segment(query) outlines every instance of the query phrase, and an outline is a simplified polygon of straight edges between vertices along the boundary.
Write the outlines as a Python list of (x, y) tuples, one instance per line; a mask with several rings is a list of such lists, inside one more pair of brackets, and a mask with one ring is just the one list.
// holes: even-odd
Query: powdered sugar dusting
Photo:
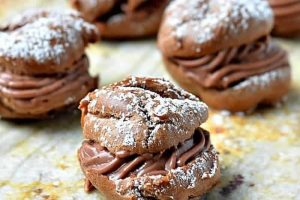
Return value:
[[(199, 181), (196, 176), (200, 174), (202, 179), (212, 178), (216, 173), (218, 169), (218, 159), (216, 150), (212, 147), (211, 150), (213, 156), (215, 157), (211, 157), (208, 152), (203, 152), (203, 154), (195, 159), (194, 163), (190, 165), (189, 166), (186, 170), (180, 167), (177, 168), (171, 171), (173, 175), (174, 176), (175, 176), (174, 180), (177, 182), (173, 182), (174, 186), (178, 185), (182, 187), (191, 188), (197, 187), (196, 186), (198, 181)], [(207, 163), (211, 160), (213, 161), (211, 166)]]
[(50, 11), (45, 15), (46, 11), (31, 11), (15, 18), (11, 23), (14, 27), (14, 29), (10, 31), (2, 32), (0, 36), (0, 56), (4, 57), (8, 60), (13, 61), (16, 59), (23, 59), (26, 61), (31, 61), (33, 60), (37, 63), (42, 63), (53, 62), (58, 65), (62, 63), (67, 59), (65, 55), (68, 50), (72, 49), (73, 51), (83, 49), (85, 41), (84, 34), (91, 34), (96, 31), (95, 27), (92, 25), (79, 18), (77, 14), (72, 12), (67, 12), (63, 13), (54, 11)]
[[(192, 0), (188, 2), (184, 0), (176, 0), (171, 3), (167, 10), (167, 24), (173, 29), (173, 33), (178, 40), (180, 40), (188, 35), (198, 44), (212, 40), (218, 32), (221, 29), (228, 32), (228, 34), (238, 34), (237, 30), (247, 30), (251, 21), (253, 20), (260, 21), (273, 21), (273, 16), (272, 11), (267, 1), (265, 0), (223, 0)], [(201, 49), (197, 49), (197, 51), (201, 51)]]
[(205, 179), (212, 178), (217, 175), (217, 172), (219, 168), (218, 160), (218, 156), (216, 150), (212, 146), (208, 152), (203, 152), (202, 154), (195, 158), (195, 160), (183, 167), (179, 167), (175, 169), (170, 171), (166, 176), (169, 181), (168, 183), (164, 182), (164, 176), (160, 175), (150, 176), (145, 176), (134, 178), (130, 178), (123, 180), (115, 180), (116, 188), (117, 192), (121, 195), (131, 196), (138, 197), (138, 199), (146, 199), (144, 195), (149, 187), (156, 187), (151, 190), (153, 192), (152, 197), (158, 198), (162, 196), (166, 197), (167, 194), (170, 199), (175, 199), (178, 194), (170, 193), (169, 189), (175, 187), (181, 190), (192, 189), (198, 186), (201, 181)]
[(133, 125), (134, 127), (133, 122), (129, 121), (125, 121), (125, 119), (123, 116), (122, 118), (118, 120), (116, 124), (116, 128), (117, 128), (119, 133), (124, 134), (124, 139), (122, 145), (127, 146), (135, 146), (135, 139), (132, 131)]
[[(185, 130), (181, 129), (182, 124), (188, 124), (191, 119), (197, 115), (199, 115), (201, 119), (205, 119), (205, 113), (206, 105), (200, 102), (196, 102), (188, 99), (184, 100), (173, 99), (167, 98), (155, 97), (154, 99), (147, 102), (145, 108), (153, 120), (148, 125), (154, 128), (150, 135), (148, 141), (150, 145), (155, 141), (156, 143), (157, 139), (156, 137), (161, 128), (161, 124), (160, 126), (161, 118), (165, 115), (179, 115), (179, 117), (172, 119), (173, 123), (171, 124), (174, 125), (175, 123), (175, 128), (178, 127), (177, 132), (179, 134), (183, 134)], [(169, 129), (173, 129), (170, 126)], [(203, 123), (204, 121), (199, 122)], [(186, 116), (192, 117), (190, 118)]]
[[(126, 86), (121, 84), (117, 86), (113, 85), (98, 90), (93, 93), (96, 98), (89, 98), (88, 111), (98, 110), (99, 116), (106, 116), (105, 119), (110, 120), (113, 131), (118, 133), (110, 140), (116, 140), (121, 141), (123, 147), (135, 147), (139, 145), (146, 149), (153, 145), (165, 146), (160, 139), (162, 133), (167, 134), (171, 138), (182, 135), (187, 136), (193, 134), (194, 129), (198, 127), (207, 120), (208, 114), (208, 107), (196, 97), (176, 87), (168, 81), (161, 79), (154, 79), (161, 87), (168, 86), (164, 92), (168, 92), (168, 94), (161, 94), (156, 91), (136, 86), (137, 82), (135, 78), (131, 78), (129, 85)], [(104, 133), (105, 137), (101, 137), (103, 128), (101, 129), (96, 129), (97, 133), (101, 132), (100, 137), (101, 143), (108, 147), (113, 147), (113, 143), (107, 143), (106, 138), (111, 136)], [(100, 96), (110, 103), (104, 104), (99, 108), (97, 102)], [(139, 139), (139, 144), (136, 143)]]

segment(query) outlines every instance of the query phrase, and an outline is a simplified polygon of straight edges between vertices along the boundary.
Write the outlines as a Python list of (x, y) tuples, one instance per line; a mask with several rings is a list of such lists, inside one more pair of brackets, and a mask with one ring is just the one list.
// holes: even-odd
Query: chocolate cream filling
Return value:
[(166, 175), (171, 170), (185, 165), (198, 155), (207, 150), (211, 147), (209, 133), (201, 128), (197, 128), (192, 138), (185, 141), (177, 146), (156, 154), (148, 154), (139, 155), (124, 151), (120, 151), (113, 154), (107, 150), (107, 149), (96, 142), (90, 141), (84, 141), (78, 152), (80, 163), (83, 171), (93, 170), (98, 174), (108, 176), (111, 180), (124, 179), (128, 177), (139, 177), (145, 175)]
[(269, 0), (270, 4), (273, 9), (274, 13), (276, 17), (291, 17), (294, 15), (300, 15), (300, 1), (298, 0)]
[(192, 58), (188, 59), (184, 58), (170, 58), (170, 61), (179, 66), (185, 73), (190, 78), (194, 80), (203, 87), (206, 88), (225, 89), (241, 82), (251, 76), (258, 75), (279, 68), (289, 66), (286, 52), (275, 44), (271, 42), (269, 37), (265, 37), (253, 43), (223, 50), (215, 54), (208, 55), (198, 58)]
[(300, 28), (299, 24), (300, 18), (300, 0), (269, 0), (271, 6), (273, 10), (275, 17), (275, 32), (282, 33), (280, 32), (285, 33), (288, 35), (296, 35), (300, 33)]
[[(49, 110), (68, 105), (79, 101), (81, 99), (74, 94), (75, 90), (78, 94), (82, 93), (81, 88), (84, 84), (90, 89), (91, 85), (94, 85), (94, 80), (88, 75), (88, 61), (85, 55), (81, 60), (75, 63), (75, 70), (72, 71), (66, 74), (62, 74), (50, 76), (42, 76), (36, 77), (25, 75), (19, 75), (8, 72), (0, 72), (0, 95), (2, 104), (9, 109), (21, 113), (39, 114)], [(89, 91), (85, 91), (83, 95), (84, 95)]]

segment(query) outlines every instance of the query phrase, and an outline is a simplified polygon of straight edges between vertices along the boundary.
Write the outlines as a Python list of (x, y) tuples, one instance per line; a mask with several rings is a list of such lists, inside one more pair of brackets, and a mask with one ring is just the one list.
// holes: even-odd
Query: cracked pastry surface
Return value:
[[(273, 22), (272, 12), (267, 1), (245, 1), (239, 0), (221, 1), (217, 0), (209, 1), (193, 1), (193, 3), (186, 4), (181, 0), (176, 0), (169, 5), (166, 12), (159, 35), (159, 39), (158, 43), (163, 55), (166, 67), (173, 77), (184, 88), (202, 98), (208, 105), (217, 109), (228, 110), (234, 112), (253, 110), (258, 104), (277, 104), (288, 91), (290, 83), (290, 67), (286, 52), (273, 42), (270, 33), (272, 28)], [(250, 80), (255, 79), (261, 82), (254, 84)], [(279, 90), (274, 89), (280, 86)]]
[(80, 12), (88, 20), (96, 24), (100, 31), (103, 38), (110, 39), (124, 39), (137, 38), (151, 36), (155, 35), (157, 33), (161, 20), (164, 9), (169, 1), (170, 0), (162, 0), (160, 1), (152, 0), (89, 0), (70, 0), (71, 5)]
[(32, 119), (36, 118), (47, 117), (49, 113), (61, 110), (77, 104), (87, 93), (96, 87), (97, 81), (89, 75), (88, 71), (89, 63), (88, 59), (84, 52), (85, 47), (91, 42), (95, 42), (99, 36), (96, 27), (83, 20), (77, 12), (60, 12), (48, 10), (30, 10), (15, 17), (8, 21), (6, 25), (2, 26), (0, 30), (0, 63), (0, 115), (4, 118)]
[(74, 63), (81, 59), (84, 53), (84, 50), (88, 43), (94, 42), (99, 39), (98, 31), (95, 26), (83, 20), (78, 13), (71, 11), (63, 13), (61, 12), (49, 10), (29, 10), (13, 18), (4, 25), (0, 30), (0, 68), (3, 71), (9, 71), (17, 74), (36, 75), (54, 74), (62, 72), (66, 72), (75, 68)]
[(209, 191), (218, 181), (220, 174), (217, 153), (210, 142), (209, 133), (199, 127), (208, 117), (207, 106), (199, 101), (196, 97), (176, 87), (168, 81), (159, 78), (131, 77), (120, 82), (113, 84), (91, 93), (81, 101), (83, 135), (85, 140), (78, 152), (78, 157), (83, 171), (86, 177), (86, 191), (96, 187), (105, 196), (110, 199), (180, 199), (187, 200), (193, 197), (198, 197)]
[[(141, 154), (146, 153), (155, 153), (167, 148), (177, 145), (181, 141), (185, 140), (191, 137), (195, 129), (205, 122), (208, 116), (208, 109), (206, 105), (198, 100), (198, 98), (176, 87), (167, 80), (156, 78), (129, 78), (123, 81), (103, 88), (90, 93), (81, 101), (80, 108), (82, 111), (83, 131), (85, 138), (100, 141), (102, 145), (114, 153), (121, 150), (124, 150)], [(165, 138), (164, 142), (161, 142), (161, 138)]]

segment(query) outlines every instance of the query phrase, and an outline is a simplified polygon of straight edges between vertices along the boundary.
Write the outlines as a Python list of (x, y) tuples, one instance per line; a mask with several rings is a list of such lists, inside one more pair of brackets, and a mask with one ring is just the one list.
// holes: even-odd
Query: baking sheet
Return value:
[[(208, 195), (207, 200), (224, 199), (244, 200), (253, 199), (279, 199), (284, 200), (293, 199), (300, 200), (300, 63), (300, 40), (277, 40), (289, 52), (293, 70), (293, 86), (284, 104), (272, 109), (268, 108), (261, 109), (251, 115), (238, 114), (231, 116), (226, 112), (210, 111), (210, 119), (203, 125), (212, 133), (212, 141), (220, 153), (220, 157), (222, 169), (222, 176), (220, 184)], [(80, 117), (78, 111), (72, 114), (64, 115), (52, 120), (27, 123), (14, 123), (6, 121), (0, 121), (0, 199), (47, 199), (51, 200), (62, 199), (102, 199), (101, 195), (96, 191), (91, 194), (86, 194), (83, 190), (83, 176), (76, 157), (76, 152), (82, 140), (80, 124)], [(117, 81), (129, 75), (140, 75), (161, 76), (170, 78), (163, 67), (160, 56), (154, 40), (127, 42), (103, 42), (90, 46), (87, 51), (91, 59), (91, 74), (101, 74), (101, 84), (103, 85)], [(43, 0), (0, 0), (0, 19), (3, 19), (26, 8), (46, 6), (61, 8), (67, 6), (67, 0), (55, 0), (51, 1)]]

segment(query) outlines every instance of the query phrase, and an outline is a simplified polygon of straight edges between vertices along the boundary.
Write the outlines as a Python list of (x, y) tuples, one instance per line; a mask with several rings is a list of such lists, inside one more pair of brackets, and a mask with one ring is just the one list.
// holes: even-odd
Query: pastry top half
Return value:
[(80, 107), (82, 111), (82, 125), (85, 138), (98, 142), (110, 152), (114, 154), (121, 151), (130, 152), (134, 154), (155, 153), (159, 153), (184, 141), (192, 137), (195, 131), (201, 124), (207, 120), (208, 114), (208, 108), (204, 103), (200, 102), (198, 98), (176, 87), (168, 81), (158, 78), (130, 77), (118, 83), (110, 85), (87, 95), (81, 102)]
[(77, 12), (70, 11), (60, 12), (52, 10), (30, 10), (13, 18), (0, 28), (0, 67), (2, 71), (8, 71), (15, 74), (34, 75), (47, 75), (67, 72), (72, 70), (76, 67), (75, 63), (82, 58), (84, 54), (84, 50), (88, 43), (97, 41), (99, 38), (99, 34), (97, 28), (93, 25), (83, 20)]
[(165, 56), (170, 57), (192, 58), (214, 53), (219, 51), (225, 49), (251, 43), (256, 40), (264, 36), (269, 35), (273, 26), (273, 16), (271, 8), (266, 0), (253, 0), (249, 1), (245, 0), (192, 0), (188, 3), (184, 0), (172, 1), (166, 11), (164, 18), (159, 34), (159, 46)]

